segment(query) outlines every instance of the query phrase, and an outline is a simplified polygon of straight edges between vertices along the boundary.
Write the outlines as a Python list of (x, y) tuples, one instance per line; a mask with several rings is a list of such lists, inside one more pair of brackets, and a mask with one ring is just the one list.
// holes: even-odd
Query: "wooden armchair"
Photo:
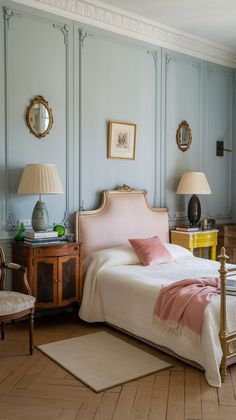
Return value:
[[(7, 321), (14, 320), (29, 315), (29, 346), (30, 354), (34, 353), (33, 352), (33, 339), (34, 317), (34, 310), (35, 298), (31, 294), (29, 285), (27, 279), (27, 272), (25, 268), (17, 264), (5, 262), (5, 256), (2, 248), (0, 246), (0, 315), (1, 335), (2, 341), (5, 337), (5, 327), (4, 323)], [(3, 291), (3, 287), (6, 274), (6, 269), (15, 270), (20, 270), (23, 274), (24, 283), (27, 294), (9, 291)]]

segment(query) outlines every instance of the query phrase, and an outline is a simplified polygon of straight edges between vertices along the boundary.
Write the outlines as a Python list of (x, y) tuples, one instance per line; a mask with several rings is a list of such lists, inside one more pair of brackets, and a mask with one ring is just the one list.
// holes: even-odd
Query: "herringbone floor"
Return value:
[[(24, 321), (6, 326), (6, 341), (0, 341), (0, 420), (129, 420), (188, 420), (192, 419), (215, 420), (236, 420), (236, 366), (231, 369), (226, 382), (219, 390), (208, 385), (203, 373), (161, 353), (118, 332), (114, 332), (118, 336), (123, 338), (173, 364), (173, 368), (129, 383), (98, 394), (92, 391), (45, 356), (36, 349), (33, 356), (28, 355), (27, 325)], [(35, 338), (36, 344), (40, 344), (94, 332), (100, 330), (114, 331), (103, 325), (88, 325), (79, 321), (70, 313), (43, 317), (36, 319)]]

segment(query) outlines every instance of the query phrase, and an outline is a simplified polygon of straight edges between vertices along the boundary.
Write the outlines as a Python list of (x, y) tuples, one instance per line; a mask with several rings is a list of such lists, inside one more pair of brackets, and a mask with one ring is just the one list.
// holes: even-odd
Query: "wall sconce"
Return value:
[(224, 142), (223, 140), (220, 140), (216, 141), (216, 156), (222, 156), (220, 157), (224, 156), (224, 151), (228, 152), (232, 152), (232, 150), (225, 148), (224, 147)]

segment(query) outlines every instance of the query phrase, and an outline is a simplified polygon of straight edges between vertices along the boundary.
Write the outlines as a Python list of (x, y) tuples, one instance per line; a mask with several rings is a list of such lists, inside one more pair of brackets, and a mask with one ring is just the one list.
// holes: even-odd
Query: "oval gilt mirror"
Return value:
[(31, 133), (40, 138), (46, 136), (50, 131), (52, 127), (53, 122), (53, 118), (52, 111), (44, 97), (40, 96), (36, 96), (32, 101), (30, 105), (27, 109), (26, 117), (26, 121)]
[(186, 121), (182, 121), (179, 125), (176, 135), (176, 141), (179, 149), (184, 152), (188, 150), (189, 149), (192, 142), (192, 138), (191, 129), (189, 125)]

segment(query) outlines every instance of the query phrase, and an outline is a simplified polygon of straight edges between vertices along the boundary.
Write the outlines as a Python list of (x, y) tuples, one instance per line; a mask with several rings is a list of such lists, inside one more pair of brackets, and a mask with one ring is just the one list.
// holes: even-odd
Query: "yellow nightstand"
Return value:
[(193, 253), (194, 249), (199, 249), (199, 257), (202, 257), (202, 249), (210, 247), (211, 251), (210, 256), (212, 260), (216, 260), (216, 250), (218, 234), (218, 230), (199, 231), (195, 232), (187, 232), (172, 230), (171, 233), (171, 243), (179, 245), (184, 247), (188, 249)]

